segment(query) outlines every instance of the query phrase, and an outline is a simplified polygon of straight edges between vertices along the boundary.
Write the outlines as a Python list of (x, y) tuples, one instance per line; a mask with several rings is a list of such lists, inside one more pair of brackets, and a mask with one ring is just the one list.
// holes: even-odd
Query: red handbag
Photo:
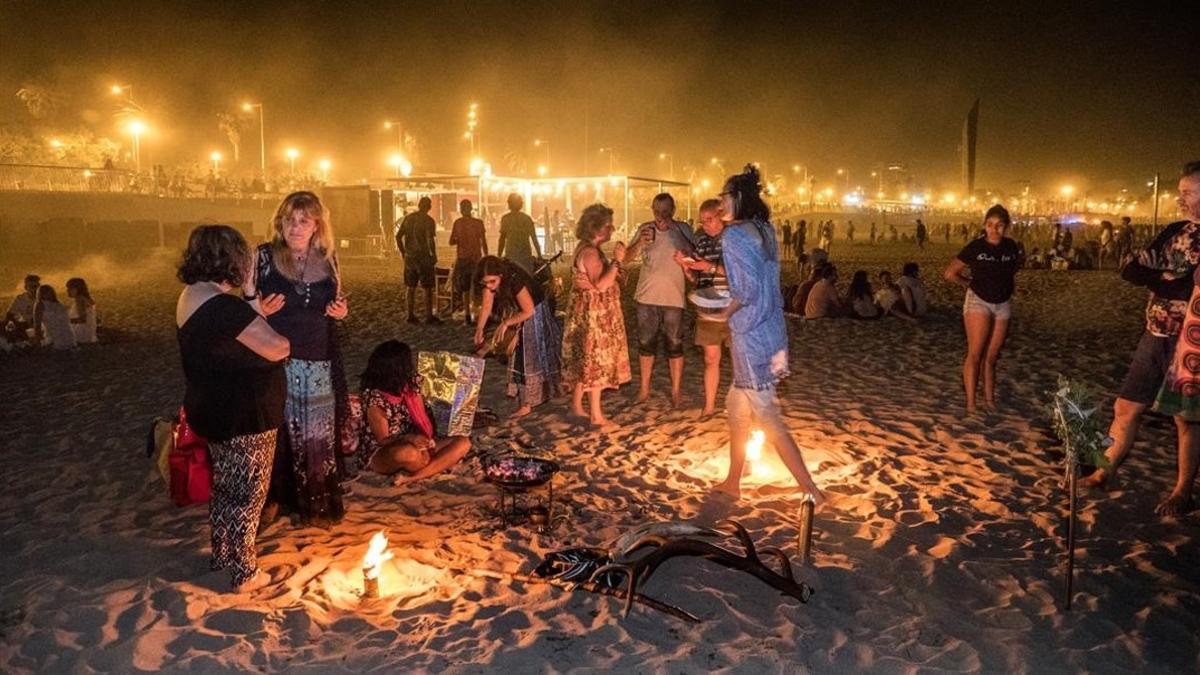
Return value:
[(212, 473), (208, 458), (207, 441), (194, 431), (187, 422), (185, 410), (181, 405), (179, 413), (179, 420), (174, 429), (174, 445), (168, 456), (170, 475), (170, 491), (176, 506), (183, 506), (208, 502), (211, 494)]

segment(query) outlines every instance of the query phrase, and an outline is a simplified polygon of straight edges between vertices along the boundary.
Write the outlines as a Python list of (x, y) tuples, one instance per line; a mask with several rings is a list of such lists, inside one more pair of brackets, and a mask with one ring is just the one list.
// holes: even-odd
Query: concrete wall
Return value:
[(169, 198), (117, 193), (0, 191), (0, 259), (40, 258), (66, 259), (90, 253), (112, 253), (127, 254), (159, 247), (182, 248), (190, 231), (198, 223), (223, 223), (235, 226), (252, 241), (261, 241), (265, 236), (277, 200), (218, 199), (213, 200)]

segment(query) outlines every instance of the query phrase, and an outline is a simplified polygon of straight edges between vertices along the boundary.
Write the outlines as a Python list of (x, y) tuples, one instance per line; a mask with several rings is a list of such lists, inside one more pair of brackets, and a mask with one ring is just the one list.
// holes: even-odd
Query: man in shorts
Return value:
[(425, 323), (430, 324), (438, 324), (442, 322), (433, 313), (433, 304), (435, 292), (436, 240), (436, 225), (429, 213), (432, 207), (432, 200), (426, 196), (419, 199), (417, 211), (409, 214), (402, 220), (396, 235), (397, 247), (404, 261), (404, 277), (407, 293), (408, 323), (419, 323), (414, 311), (417, 286), (422, 287), (425, 295)]
[(635, 259), (640, 253), (642, 262), (635, 294), (637, 305), (640, 381), (637, 402), (644, 402), (649, 396), (651, 376), (660, 337), (664, 340), (670, 375), (673, 406), (682, 405), (681, 386), (683, 367), (682, 320), (685, 297), (685, 275), (675, 260), (676, 251), (691, 256), (692, 244), (684, 230), (687, 224), (674, 220), (675, 204), (673, 197), (667, 193), (660, 193), (652, 200), (653, 221), (640, 225), (637, 236), (626, 252), (626, 260)]
[[(1177, 201), (1184, 219), (1166, 226), (1145, 249), (1135, 253), (1122, 270), (1122, 278), (1136, 285), (1147, 287), (1151, 293), (1146, 310), (1146, 325), (1114, 405), (1114, 417), (1108, 433), (1114, 441), (1105, 452), (1111, 467), (1102, 468), (1085, 478), (1085, 484), (1103, 488), (1126, 457), (1136, 437), (1141, 415), (1156, 399), (1172, 360), (1194, 284), (1194, 275), (1200, 259), (1200, 160), (1186, 164), (1179, 181)], [(1178, 447), (1178, 466), (1176, 483), (1170, 494), (1156, 506), (1156, 514), (1175, 517), (1192, 509), (1192, 489), (1200, 459), (1200, 425), (1175, 416)]]
[[(722, 261), (721, 237), (725, 224), (721, 217), (719, 199), (708, 199), (699, 206), (700, 227), (694, 235), (696, 259), (691, 259), (682, 252), (676, 252), (676, 261), (697, 290), (711, 287), (728, 288)], [(697, 313), (694, 344), (702, 348), (704, 356), (704, 405), (700, 417), (706, 417), (714, 415), (719, 378), (722, 349), (729, 347), (730, 335), (727, 321), (706, 320), (704, 313)], [(784, 236), (790, 235), (790, 227)]]
[(471, 307), (477, 295), (474, 291), (473, 286), (476, 267), (481, 258), (488, 254), (488, 250), (483, 221), (472, 216), (473, 206), (470, 200), (465, 199), (460, 202), (460, 217), (453, 223), (449, 241), (450, 245), (456, 246), (456, 260), (452, 276), (453, 291), (456, 305), (460, 303), (464, 309), (466, 325), (473, 326)]

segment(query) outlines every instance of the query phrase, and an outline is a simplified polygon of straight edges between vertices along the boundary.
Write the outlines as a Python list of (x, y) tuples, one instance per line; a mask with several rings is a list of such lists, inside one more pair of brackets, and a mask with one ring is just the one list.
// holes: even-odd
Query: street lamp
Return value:
[(329, 180), (329, 170), (331, 166), (331, 163), (329, 159), (322, 159), (319, 163), (319, 167), (322, 172), (322, 180), (327, 183)]
[(609, 161), (609, 168), (608, 175), (611, 176), (613, 175), (613, 169), (614, 149), (611, 147), (603, 147), (599, 149), (599, 153), (607, 153)]
[(135, 158), (135, 163), (136, 171), (140, 174), (140, 135), (146, 131), (146, 126), (144, 122), (138, 119), (130, 120), (126, 130), (133, 136), (133, 147)]
[(407, 176), (411, 173), (412, 166), (401, 154), (397, 153), (392, 155), (389, 160), (389, 164), (393, 167), (396, 173), (396, 177)]
[(403, 129), (400, 123), (389, 120), (385, 120), (383, 125), (385, 130), (390, 130), (395, 128), (397, 133), (397, 152), (402, 154), (404, 150), (403, 145)]
[(219, 163), (222, 158), (222, 154), (218, 151), (214, 151), (210, 154), (210, 158), (213, 163), (213, 168), (214, 174), (219, 174)]
[(245, 112), (250, 112), (257, 108), (260, 120), (260, 168), (262, 175), (265, 181), (266, 175), (265, 166), (265, 111), (262, 103), (256, 103), (244, 102), (242, 108)]
[(544, 165), (539, 165), (537, 168), (537, 172), (540, 177), (545, 177), (547, 173), (547, 167)]
[(534, 142), (535, 147), (545, 147), (546, 156), (545, 167), (547, 172), (551, 163), (551, 145), (550, 141), (539, 139), (535, 139)]
[(110, 87), (110, 92), (115, 96), (120, 96), (123, 92), (131, 105), (136, 105), (133, 98), (132, 93), (133, 84), (115, 84)]
[(288, 148), (285, 154), (289, 161), (290, 165), (290, 172), (295, 175), (295, 162), (299, 155), (300, 154), (298, 150), (294, 148)]
[(669, 176), (670, 180), (674, 180), (675, 176), (674, 175), (673, 154), (660, 152), (659, 155), (659, 160), (667, 160), (669, 164)]
[(717, 167), (718, 172), (723, 176), (725, 175), (725, 172), (722, 160), (714, 156), (710, 160), (710, 164)]

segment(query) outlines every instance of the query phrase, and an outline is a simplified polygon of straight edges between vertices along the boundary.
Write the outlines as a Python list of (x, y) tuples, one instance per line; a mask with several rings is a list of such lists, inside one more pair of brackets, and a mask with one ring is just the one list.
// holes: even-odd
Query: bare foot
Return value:
[(1177, 492), (1173, 491), (1170, 495), (1156, 506), (1155, 513), (1160, 516), (1167, 517), (1179, 516), (1191, 510), (1193, 506), (1190, 495), (1181, 494)]
[(672, 392), (672, 407), (676, 409), (684, 408), (682, 396), (680, 392)]
[(740, 499), (740, 486), (735, 483), (730, 483), (726, 481), (713, 486), (712, 491), (714, 493), (730, 497), (735, 500)]
[(640, 390), (639, 391), (635, 399), (635, 403), (643, 403), (647, 401), (649, 397), (649, 392)]
[(402, 486), (414, 482), (414, 479), (410, 476), (403, 473), (397, 473), (392, 479), (392, 486)]
[(716, 414), (715, 409), (706, 408), (701, 410), (699, 414), (699, 419), (702, 421), (714, 416)]
[(1097, 468), (1094, 472), (1079, 479), (1079, 484), (1086, 488), (1098, 489), (1102, 490), (1107, 488), (1110, 477), (1105, 469), (1101, 468)]
[(526, 405), (522, 405), (515, 410), (510, 416), (511, 419), (517, 419), (529, 415), (532, 411), (531, 406)]
[(251, 578), (235, 586), (232, 586), (232, 592), (237, 593), (249, 593), (263, 588), (273, 582), (270, 576), (259, 568)]
[(588, 412), (583, 409), (584, 408), (572, 406), (571, 411), (571, 415), (576, 418), (588, 418), (589, 416)]
[(601, 417), (602, 418), (594, 418), (590, 419), (590, 426), (596, 430), (604, 430), (614, 428), (616, 425), (609, 419)]

